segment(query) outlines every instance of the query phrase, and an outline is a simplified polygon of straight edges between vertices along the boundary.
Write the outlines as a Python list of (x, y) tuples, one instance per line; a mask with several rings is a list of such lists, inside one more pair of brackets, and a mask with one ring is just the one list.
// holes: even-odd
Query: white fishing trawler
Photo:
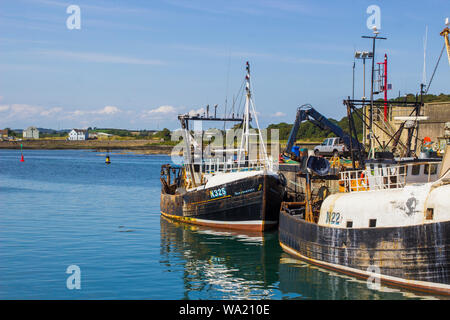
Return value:
[[(302, 169), (301, 176), (306, 179), (304, 201), (282, 203), (279, 226), (279, 242), (284, 251), (310, 263), (357, 277), (377, 279), (384, 283), (419, 291), (450, 296), (450, 145), (446, 149), (443, 160), (422, 147), (419, 157), (415, 156), (418, 138), (418, 127), (424, 86), (422, 83), (420, 102), (417, 96), (411, 114), (405, 120), (392, 138), (393, 144), (392, 152), (387, 152), (384, 144), (378, 158), (374, 148), (376, 138), (373, 133), (373, 108), (377, 103), (371, 99), (368, 130), (370, 141), (369, 160), (363, 156), (363, 150), (350, 148), (354, 169), (331, 173), (314, 171), (314, 165)], [(311, 192), (311, 181), (316, 176), (339, 182), (336, 193), (323, 192), (316, 195)], [(405, 156), (395, 158), (393, 154), (407, 120), (409, 121)], [(348, 118), (352, 119), (351, 111), (358, 104), (364, 107), (369, 104), (364, 100), (343, 100), (347, 106)], [(387, 108), (391, 102), (386, 99), (386, 82), (384, 80), (385, 100), (377, 102)], [(448, 27), (442, 31), (448, 48)], [(349, 120), (350, 130), (356, 138), (355, 125)], [(309, 157), (306, 163), (314, 163), (316, 157)], [(416, 140), (412, 148), (413, 135)], [(409, 105), (405, 99), (403, 106)], [(375, 45), (376, 34), (372, 39)]]
[[(345, 188), (342, 192), (329, 195), (321, 202), (299, 203), (283, 203), (280, 217), (279, 234), (280, 244), (285, 251), (311, 263), (352, 275), (363, 278), (374, 277), (385, 283), (421, 291), (446, 295), (450, 295), (450, 154), (450, 148), (447, 148), (446, 157), (436, 180), (431, 182), (405, 184), (406, 175), (399, 172), (408, 170), (403, 166), (389, 168), (397, 170), (395, 174), (373, 175), (368, 169), (355, 172), (342, 172), (340, 181)], [(367, 186), (358, 187), (361, 174), (368, 177)], [(373, 270), (379, 270), (374, 275)]]

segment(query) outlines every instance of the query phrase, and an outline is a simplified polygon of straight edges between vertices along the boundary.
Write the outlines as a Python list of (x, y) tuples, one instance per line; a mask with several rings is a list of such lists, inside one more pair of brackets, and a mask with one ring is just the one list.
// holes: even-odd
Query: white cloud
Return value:
[(165, 105), (149, 111), (150, 114), (156, 114), (160, 113), (164, 114), (168, 113), (172, 113), (176, 112), (176, 109), (172, 106)]
[(76, 110), (66, 107), (57, 107), (53, 106), (47, 107), (25, 104), (5, 104), (0, 106), (0, 127), (16, 127), (32, 125), (39, 126), (59, 124), (61, 120), (64, 123), (68, 123), (67, 120), (70, 120), (71, 126), (80, 126), (80, 124), (84, 124), (88, 125), (92, 122), (102, 123), (104, 121), (112, 121), (117, 118), (117, 114), (121, 114), (122, 110), (115, 106), (108, 105), (102, 108), (90, 110)]
[(29, 118), (38, 114), (41, 112), (45, 111), (45, 108), (38, 106), (31, 105), (25, 104), (11, 104), (9, 105), (1, 105), (0, 107), (0, 111), (4, 111), (2, 112), (8, 111), (7, 115), (3, 117), (4, 119), (19, 118)]
[(45, 116), (52, 116), (56, 114), (61, 112), (63, 109), (59, 107), (54, 107), (56, 108), (53, 108), (41, 111), (40, 114), (40, 115)]
[(95, 113), (102, 114), (106, 114), (110, 115), (115, 114), (119, 112), (121, 112), (121, 110), (115, 106), (105, 106), (104, 108), (95, 112)]
[(203, 114), (206, 108), (189, 108), (185, 106), (162, 105), (152, 108), (137, 110), (124, 109), (114, 105), (107, 105), (97, 108), (76, 108), (68, 106), (43, 106), (24, 104), (0, 104), (0, 127), (9, 127), (20, 128), (32, 125), (39, 127), (54, 128), (90, 127), (98, 126), (96, 127), (108, 126), (144, 128), (173, 127), (178, 127), (177, 115), (189, 113), (192, 114)]
[(11, 104), (7, 105), (0, 105), (0, 110), (1, 114), (0, 121), (0, 126), (7, 126), (12, 127), (15, 123), (20, 122), (32, 123), (37, 126), (41, 120), (49, 119), (62, 111), (62, 108), (58, 107), (54, 107), (50, 108), (40, 106), (25, 104)]
[(149, 118), (159, 120), (165, 119), (169, 120), (171, 116), (172, 118), (178, 112), (176, 108), (172, 106), (168, 105), (164, 105), (157, 108), (145, 111), (144, 112), (141, 116), (141, 118)]
[(282, 117), (286, 116), (286, 114), (282, 112), (279, 111), (271, 115), (274, 117)]
[(189, 111), (189, 115), (192, 116), (196, 116), (197, 114), (201, 114), (200, 115), (204, 113), (205, 111), (205, 109), (203, 108), (199, 108), (201, 109), (194, 110), (194, 109)]
[(3, 112), (9, 110), (10, 106), (8, 105), (0, 105), (0, 112)]
[(68, 113), (68, 114), (70, 118), (88, 115), (113, 115), (122, 111), (118, 107), (114, 106), (105, 106), (104, 108), (96, 110), (77, 110), (69, 112)]

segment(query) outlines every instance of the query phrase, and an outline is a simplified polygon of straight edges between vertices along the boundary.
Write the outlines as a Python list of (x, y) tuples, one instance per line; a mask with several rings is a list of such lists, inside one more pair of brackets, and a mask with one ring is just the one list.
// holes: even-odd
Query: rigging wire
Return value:
[(426, 95), (429, 89), (433, 79), (438, 66), (442, 56), (443, 52), (445, 48), (445, 42), (444, 44), (439, 57), (433, 72), (429, 83), (427, 87), (427, 91), (426, 89), (425, 93)]
[(245, 81), (243, 81), (237, 94), (234, 98), (233, 96), (232, 107), (232, 111), (231, 109), (229, 115), (231, 115), (231, 113), (235, 111), (234, 108), (236, 103), (236, 99), (237, 101), (238, 97), (241, 97), (241, 91), (243, 91), (243, 86), (244, 88)]

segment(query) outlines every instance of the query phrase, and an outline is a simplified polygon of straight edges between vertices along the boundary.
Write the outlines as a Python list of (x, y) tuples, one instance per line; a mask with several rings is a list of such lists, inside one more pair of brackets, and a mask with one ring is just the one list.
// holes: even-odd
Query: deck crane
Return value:
[(450, 45), (449, 36), (450, 32), (449, 25), (450, 25), (449, 18), (446, 18), (445, 25), (446, 23), (446, 26), (440, 34), (440, 35), (444, 37), (445, 47), (446, 45), (448, 60), (450, 65)]
[[(446, 46), (449, 65), (450, 63), (450, 47), (449, 36), (450, 32), (449, 25), (449, 18), (446, 18), (445, 22), (446, 26), (442, 31), (440, 35), (444, 37), (444, 45), (433, 72), (427, 87), (423, 82), (420, 89), (421, 95), (420, 104), (416, 103), (413, 110), (410, 115), (412, 121), (417, 121), (420, 108), (423, 104), (423, 94), (427, 94), (433, 79), (441, 58), (444, 49)], [(398, 145), (400, 143), (400, 139), (402, 132), (407, 124), (408, 120), (403, 121), (399, 128), (393, 137), (392, 152), (395, 153)], [(406, 156), (412, 156), (415, 149), (415, 147), (413, 151), (411, 148), (411, 143), (414, 127), (408, 128), (408, 133), (406, 145)], [(417, 114), (414, 118), (413, 113)], [(417, 130), (416, 132), (416, 140), (417, 138)], [(426, 87), (426, 90), (423, 89)], [(417, 103), (417, 96), (416, 101)]]
[(342, 128), (337, 125), (333, 123), (324, 116), (317, 111), (309, 104), (304, 104), (297, 109), (296, 118), (290, 133), (284, 154), (289, 157), (295, 159), (296, 155), (292, 151), (300, 125), (304, 121), (309, 120), (315, 125), (324, 130), (328, 129), (332, 131), (336, 135), (341, 138), (344, 143), (350, 152), (357, 152), (360, 156), (364, 152), (364, 148), (362, 144), (355, 138), (344, 132)]
[(450, 65), (450, 47), (449, 36), (450, 32), (449, 25), (450, 25), (449, 18), (446, 18), (445, 22), (446, 26), (440, 33), (440, 35), (444, 37), (444, 44), (443, 46), (440, 54), (433, 72), (426, 90), (425, 93), (426, 95), (428, 91), (435, 74), (436, 70), (438, 66), (444, 50), (446, 47), (447, 51), (447, 54), (449, 63)]
[[(429, 82), (426, 90), (424, 90), (425, 84), (421, 84), (421, 99), (420, 104), (415, 105), (412, 113), (410, 114), (416, 113), (416, 118), (412, 117), (413, 121), (417, 121), (417, 116), (419, 113), (420, 108), (423, 104), (423, 94), (427, 94), (433, 79), (441, 58), (444, 49), (446, 46), (449, 65), (450, 63), (450, 47), (449, 36), (450, 32), (449, 25), (450, 25), (449, 18), (446, 18), (445, 22), (446, 26), (442, 31), (440, 35), (444, 37), (444, 45), (433, 72)], [(400, 126), (393, 138), (392, 152), (395, 153), (397, 146), (400, 141), (401, 134), (407, 122), (408, 121), (404, 121)], [(413, 150), (411, 150), (411, 144), (412, 134), (413, 128), (409, 128), (408, 133), (406, 151), (406, 156), (410, 156), (413, 154)], [(416, 133), (416, 139), (417, 137), (417, 131)]]

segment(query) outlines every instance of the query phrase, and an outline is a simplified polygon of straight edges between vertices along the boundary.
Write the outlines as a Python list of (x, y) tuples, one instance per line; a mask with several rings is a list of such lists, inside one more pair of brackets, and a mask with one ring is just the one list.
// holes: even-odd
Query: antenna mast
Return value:
[[(248, 60), (246, 63), (246, 68), (247, 72), (245, 80), (246, 99), (245, 104), (245, 108), (243, 120), (243, 129), (244, 131), (242, 135), (241, 143), (238, 156), (239, 166), (240, 166), (241, 157), (243, 151), (245, 159), (244, 163), (248, 162), (249, 152), (250, 152), (249, 135), (257, 135), (259, 138), (259, 145), (261, 146), (265, 165), (267, 165), (270, 170), (272, 170), (272, 166), (268, 159), (267, 152), (265, 147), (265, 143), (260, 129), (258, 120), (255, 108), (254, 103), (251, 96), (250, 77), (250, 68)], [(249, 125), (251, 120), (250, 111), (250, 107), (251, 107), (254, 117), (256, 124), (257, 134), (250, 134)]]
[(375, 36), (362, 36), (362, 38), (368, 38), (373, 40), (372, 47), (373, 56), (372, 63), (371, 89), (370, 114), (369, 113), (370, 119), (369, 127), (370, 143), (370, 149), (369, 158), (374, 158), (375, 151), (374, 148), (374, 144), (373, 123), (373, 106), (374, 84), (374, 71), (375, 49), (375, 40), (386, 40), (387, 38), (382, 37), (378, 37), (379, 32), (378, 31), (375, 26), (373, 28)]
[(427, 40), (428, 26), (426, 25), (425, 35), (424, 40), (424, 58), (423, 67), (422, 84), (425, 85), (426, 85), (426, 54)]

